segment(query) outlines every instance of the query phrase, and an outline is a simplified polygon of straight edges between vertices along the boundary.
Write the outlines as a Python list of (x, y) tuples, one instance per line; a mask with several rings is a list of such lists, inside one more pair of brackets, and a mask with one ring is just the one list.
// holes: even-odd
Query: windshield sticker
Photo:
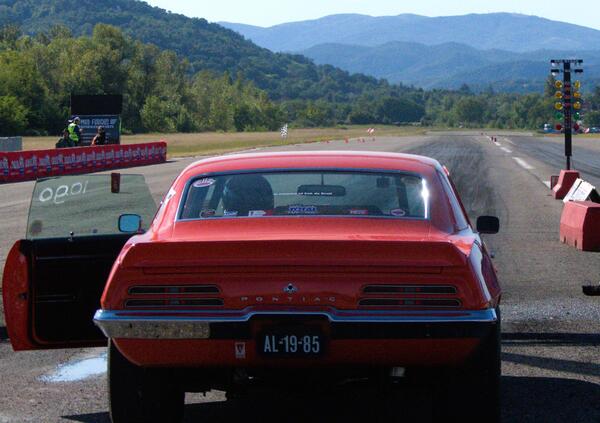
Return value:
[(288, 210), (288, 214), (317, 214), (318, 211), (316, 206), (293, 205), (292, 205), (290, 205)]
[(368, 210), (364, 209), (351, 209), (349, 212), (349, 214), (354, 215), (367, 215), (369, 214)]
[(208, 187), (212, 185), (216, 182), (215, 179), (209, 178), (204, 178), (199, 180), (198, 180), (193, 183), (193, 187), (196, 188), (203, 188)]
[(237, 217), (239, 212), (234, 210), (224, 210), (223, 215), (225, 217)]
[(68, 198), (72, 198), (75, 196), (81, 195), (86, 193), (88, 185), (88, 181), (84, 181), (80, 182), (76, 182), (71, 185), (61, 185), (53, 189), (52, 187), (48, 187), (41, 191), (39, 197), (39, 202), (44, 203), (51, 201), (57, 205), (63, 204)]
[(208, 209), (206, 210), (202, 210), (201, 213), (201, 217), (206, 218), (210, 217), (214, 217), (216, 213), (217, 212), (213, 209)]
[(390, 211), (390, 213), (391, 215), (397, 217), (403, 217), (406, 215), (406, 211), (403, 209), (394, 209)]
[(249, 217), (261, 217), (267, 215), (267, 211), (263, 210), (250, 210), (248, 214)]

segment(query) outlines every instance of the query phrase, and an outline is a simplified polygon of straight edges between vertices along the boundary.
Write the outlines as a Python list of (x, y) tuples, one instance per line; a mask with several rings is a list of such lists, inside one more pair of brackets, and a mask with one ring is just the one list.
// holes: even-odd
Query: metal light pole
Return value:
[[(573, 109), (579, 110), (581, 107), (581, 103), (578, 99), (580, 96), (579, 91), (573, 91), (571, 77), (571, 73), (582, 73), (581, 65), (584, 62), (580, 59), (560, 59), (551, 61), (552, 67), (551, 72), (553, 76), (559, 73), (563, 73), (563, 79), (562, 84), (557, 83), (555, 87), (564, 91), (559, 91), (554, 95), (558, 99), (562, 99), (562, 103), (560, 102), (555, 103), (555, 109), (560, 112), (562, 109), (564, 117), (564, 124), (565, 144), (566, 170), (571, 170), (571, 165), (572, 147)], [(562, 69), (558, 68), (562, 64)], [(557, 130), (558, 128), (562, 125), (557, 125)], [(577, 85), (576, 90), (579, 88)]]

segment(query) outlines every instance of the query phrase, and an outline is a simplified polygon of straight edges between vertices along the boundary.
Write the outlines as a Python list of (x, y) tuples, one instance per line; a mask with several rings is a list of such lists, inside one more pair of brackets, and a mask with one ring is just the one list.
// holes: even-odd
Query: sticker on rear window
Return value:
[(403, 209), (394, 209), (390, 211), (391, 216), (402, 217), (406, 215), (406, 211)]
[(216, 182), (215, 179), (209, 178), (204, 178), (199, 180), (198, 180), (193, 183), (193, 187), (198, 188), (203, 188), (208, 187), (212, 185)]
[(208, 209), (206, 210), (202, 210), (201, 213), (201, 217), (205, 218), (210, 217), (214, 217), (216, 213), (216, 211), (212, 209)]
[(317, 214), (318, 211), (316, 206), (293, 205), (292, 205), (290, 205), (288, 210), (288, 214)]
[(354, 215), (369, 215), (368, 210), (364, 209), (351, 209), (349, 212), (349, 214)]
[(225, 217), (237, 217), (239, 212), (235, 210), (224, 210), (223, 215)]
[(259, 217), (267, 215), (267, 212), (264, 210), (250, 210), (248, 216), (251, 217)]

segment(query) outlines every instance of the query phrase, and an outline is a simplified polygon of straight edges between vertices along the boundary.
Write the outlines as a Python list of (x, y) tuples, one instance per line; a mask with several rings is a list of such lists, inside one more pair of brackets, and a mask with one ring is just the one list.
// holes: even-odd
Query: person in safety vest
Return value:
[(80, 118), (76, 116), (73, 120), (68, 126), (69, 137), (70, 139), (76, 147), (80, 146), (82, 132), (79, 125), (80, 123)]

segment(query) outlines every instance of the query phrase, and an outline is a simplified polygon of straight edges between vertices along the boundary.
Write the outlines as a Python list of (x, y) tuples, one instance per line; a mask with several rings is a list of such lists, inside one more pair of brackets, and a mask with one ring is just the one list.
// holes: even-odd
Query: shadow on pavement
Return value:
[(559, 359), (511, 353), (502, 353), (502, 360), (514, 363), (556, 371), (559, 371), (590, 376), (600, 376), (600, 364), (570, 360)]
[(112, 423), (108, 412), (104, 412), (102, 413), (97, 413), (85, 414), (66, 416), (62, 416), (63, 419), (69, 420), (77, 422), (90, 423)]
[(543, 333), (521, 332), (515, 332), (511, 333), (502, 333), (502, 345), (554, 345), (559, 346), (564, 345), (589, 346), (600, 345), (600, 334), (578, 333)]
[(521, 423), (536, 422), (567, 422), (590, 423), (600, 421), (600, 385), (588, 382), (561, 378), (515, 377), (503, 377), (502, 401), (503, 415), (503, 422), (517, 422)]
[[(421, 387), (403, 387), (385, 395), (379, 391), (357, 386), (351, 389), (344, 388), (331, 392), (286, 393), (271, 389), (253, 390), (242, 397), (224, 402), (211, 402), (186, 405), (184, 422), (216, 422), (233, 421), (256, 422), (339, 422), (358, 421), (381, 422), (431, 422), (432, 399), (429, 391)], [(572, 421), (583, 423), (600, 421), (600, 403), (591, 399), (600, 398), (600, 385), (574, 380), (555, 378), (523, 377), (504, 377), (503, 379), (503, 422), (549, 422)], [(99, 423), (110, 422), (108, 412), (82, 415), (64, 416), (68, 420), (86, 423)]]

